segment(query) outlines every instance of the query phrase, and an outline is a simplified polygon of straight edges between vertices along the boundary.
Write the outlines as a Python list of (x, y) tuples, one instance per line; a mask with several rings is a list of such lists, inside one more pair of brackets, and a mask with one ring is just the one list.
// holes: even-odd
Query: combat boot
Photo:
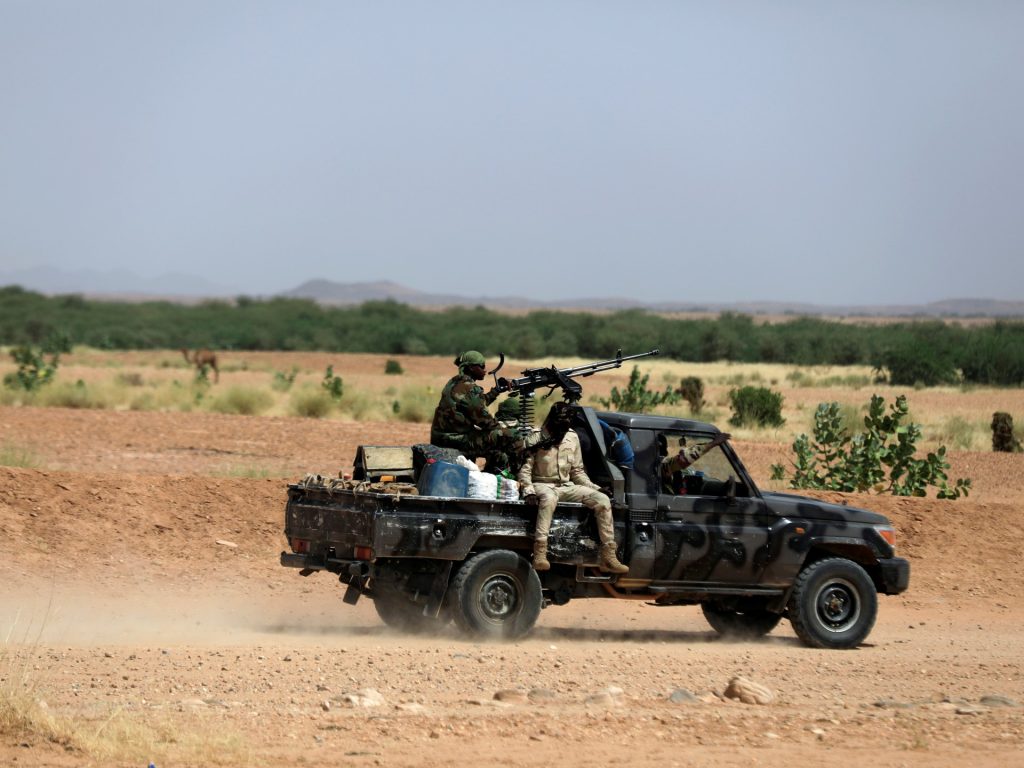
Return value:
[(618, 560), (616, 554), (616, 545), (612, 543), (601, 545), (599, 565), (600, 570), (606, 572), (620, 574), (628, 573), (629, 568)]
[(547, 539), (536, 539), (534, 546), (533, 566), (536, 571), (545, 571), (550, 570), (550, 564), (547, 558)]

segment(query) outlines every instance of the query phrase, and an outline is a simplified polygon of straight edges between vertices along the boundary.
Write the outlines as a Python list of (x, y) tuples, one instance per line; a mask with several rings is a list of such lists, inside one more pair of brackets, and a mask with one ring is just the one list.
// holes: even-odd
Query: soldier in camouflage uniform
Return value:
[(516, 431), (514, 427), (503, 426), (487, 411), (487, 406), (495, 400), (499, 394), (496, 388), (485, 393), (476, 382), (484, 379), (486, 363), (482, 353), (468, 350), (454, 360), (460, 372), (450, 379), (443, 390), (432, 421), (430, 441), (432, 445), (457, 449), (471, 460), (481, 456), (486, 457), (488, 471), (501, 470), (508, 462), (507, 456), (515, 451)]
[(572, 410), (566, 403), (560, 402), (553, 406), (544, 424), (541, 442), (526, 457), (517, 477), (525, 502), (538, 505), (535, 535), (533, 566), (538, 571), (550, 570), (550, 564), (547, 558), (548, 535), (555, 507), (559, 501), (580, 502), (594, 512), (601, 542), (599, 566), (603, 571), (622, 574), (628, 572), (628, 567), (618, 561), (610, 499), (589, 477), (584, 468), (578, 435), (570, 427)]
[[(697, 445), (688, 445), (685, 437), (679, 437), (679, 452), (671, 456), (662, 456), (660, 468), (661, 484), (663, 493), (674, 494), (681, 494), (686, 492), (684, 482), (685, 472), (691, 465), (714, 447), (720, 445), (726, 441), (726, 436), (721, 434), (715, 436), (711, 441)], [(667, 438), (663, 435), (659, 435), (659, 450), (667, 454)]]
[(518, 427), (520, 408), (520, 402), (518, 396), (509, 396), (500, 403), (497, 409), (495, 416), (498, 421), (502, 426), (515, 428)]

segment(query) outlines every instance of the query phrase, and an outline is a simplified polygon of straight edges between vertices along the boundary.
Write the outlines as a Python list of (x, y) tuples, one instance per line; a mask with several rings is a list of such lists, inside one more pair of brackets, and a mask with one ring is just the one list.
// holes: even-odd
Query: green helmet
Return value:
[(480, 352), (474, 350), (470, 350), (463, 353), (456, 359), (456, 363), (460, 368), (466, 366), (475, 365), (486, 366), (486, 361), (484, 357)]
[(503, 400), (499, 405), (497, 409), (496, 416), (499, 420), (514, 420), (518, 419), (520, 410), (519, 398), (510, 396)]

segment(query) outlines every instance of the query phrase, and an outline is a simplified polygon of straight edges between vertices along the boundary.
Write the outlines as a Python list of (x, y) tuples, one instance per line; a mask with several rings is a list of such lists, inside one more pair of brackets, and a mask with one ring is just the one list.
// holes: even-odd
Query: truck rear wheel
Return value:
[(782, 619), (781, 614), (771, 612), (765, 609), (762, 604), (753, 603), (730, 606), (714, 601), (709, 601), (701, 604), (704, 616), (713, 629), (723, 637), (735, 639), (754, 639), (762, 637), (772, 631)]
[(373, 587), (373, 603), (378, 615), (387, 626), (403, 632), (422, 634), (440, 631), (448, 622), (449, 618), (443, 607), (438, 617), (423, 615), (423, 605), (414, 602), (410, 596), (395, 586), (385, 583), (379, 583)]
[(847, 649), (856, 647), (867, 637), (874, 625), (877, 614), (877, 595), (874, 583), (859, 564), (843, 558), (829, 558), (815, 562), (803, 569), (797, 577), (787, 610), (787, 615), (798, 637), (809, 646), (830, 649)]
[(449, 589), (448, 603), (455, 623), (461, 630), (473, 636), (488, 639), (516, 639), (528, 633), (537, 621), (542, 605), (541, 584), (536, 572), (524, 558), (509, 550), (491, 550), (476, 555), (465, 562), (453, 579)]

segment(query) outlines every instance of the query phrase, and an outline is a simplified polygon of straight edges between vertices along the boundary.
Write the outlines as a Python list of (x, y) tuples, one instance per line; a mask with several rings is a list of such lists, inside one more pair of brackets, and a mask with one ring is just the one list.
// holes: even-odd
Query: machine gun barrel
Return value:
[(552, 366), (545, 368), (535, 368), (524, 370), (522, 377), (498, 381), (498, 391), (516, 392), (530, 398), (538, 388), (562, 388), (565, 399), (575, 403), (582, 397), (582, 387), (573, 379), (587, 377), (601, 371), (619, 368), (625, 361), (658, 355), (660, 350), (656, 349), (643, 353), (623, 356), (620, 348), (614, 358), (562, 369)]

